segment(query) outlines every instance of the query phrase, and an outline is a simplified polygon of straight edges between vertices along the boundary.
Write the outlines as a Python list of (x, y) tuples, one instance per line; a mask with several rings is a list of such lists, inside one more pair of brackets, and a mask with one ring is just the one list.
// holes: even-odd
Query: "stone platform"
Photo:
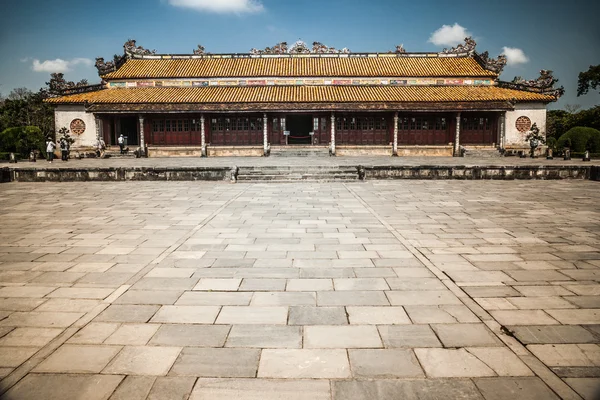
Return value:
[(343, 173), (348, 174), (345, 178), (362, 180), (381, 179), (497, 179), (503, 180), (526, 179), (562, 179), (569, 178), (599, 180), (599, 161), (584, 162), (580, 160), (565, 161), (561, 159), (550, 160), (542, 159), (525, 159), (510, 157), (496, 159), (484, 158), (418, 157), (363, 156), (351, 157), (304, 157), (234, 157), (178, 158), (114, 159), (93, 159), (71, 160), (67, 162), (55, 161), (51, 164), (41, 160), (36, 163), (0, 164), (0, 181), (40, 182), (47, 181), (161, 181), (234, 180), (238, 174), (252, 169), (252, 174), (246, 174), (245, 180), (265, 181), (270, 180), (280, 181), (295, 180), (300, 176), (301, 180), (334, 181)]
[(596, 399), (600, 378), (600, 194), (598, 183), (584, 180), (534, 181), (369, 180), (362, 182), (243, 183), (207, 182), (117, 182), (5, 183), (0, 190), (0, 399), (121, 400), (220, 399), (303, 400), (443, 400), (516, 400)]

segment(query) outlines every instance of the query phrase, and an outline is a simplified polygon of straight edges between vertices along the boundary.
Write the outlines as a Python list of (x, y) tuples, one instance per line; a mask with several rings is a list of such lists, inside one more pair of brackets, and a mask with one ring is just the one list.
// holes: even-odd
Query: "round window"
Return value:
[(530, 130), (531, 126), (532, 126), (531, 121), (527, 116), (520, 116), (516, 121), (516, 127), (519, 132), (525, 132)]
[(86, 127), (84, 121), (80, 119), (75, 119), (71, 121), (70, 126), (70, 130), (73, 134), (80, 135), (84, 133)]

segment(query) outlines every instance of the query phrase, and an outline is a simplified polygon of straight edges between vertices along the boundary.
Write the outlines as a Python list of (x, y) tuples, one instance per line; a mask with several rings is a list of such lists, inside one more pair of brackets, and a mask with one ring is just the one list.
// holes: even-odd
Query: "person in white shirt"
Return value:
[(124, 138), (122, 134), (118, 137), (117, 141), (120, 148), (120, 154), (124, 154)]
[(54, 142), (53, 142), (51, 138), (48, 138), (47, 143), (46, 141), (47, 146), (46, 151), (47, 151), (48, 161), (51, 164), (54, 158), (54, 153), (56, 146)]

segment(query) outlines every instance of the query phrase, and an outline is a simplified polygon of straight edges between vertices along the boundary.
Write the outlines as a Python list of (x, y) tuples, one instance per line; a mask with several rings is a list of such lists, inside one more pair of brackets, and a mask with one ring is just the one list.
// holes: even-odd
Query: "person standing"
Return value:
[(62, 161), (68, 161), (69, 145), (66, 139), (65, 138), (61, 138), (60, 143), (61, 153), (61, 157)]
[(56, 146), (52, 139), (50, 138), (49, 137), (46, 143), (47, 145), (46, 151), (47, 151), (48, 162), (51, 164), (54, 158), (54, 153)]
[(99, 137), (97, 143), (97, 152), (96, 150), (97, 157), (102, 158), (104, 158), (105, 148), (106, 150), (106, 145), (102, 137)]
[(117, 141), (120, 148), (120, 154), (124, 154), (124, 138), (122, 133), (118, 138), (118, 140)]

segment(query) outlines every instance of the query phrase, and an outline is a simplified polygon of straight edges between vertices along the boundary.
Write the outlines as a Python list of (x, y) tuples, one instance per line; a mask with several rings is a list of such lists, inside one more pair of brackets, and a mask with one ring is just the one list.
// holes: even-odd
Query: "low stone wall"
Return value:
[[(232, 156), (249, 157), (259, 157), (263, 156), (263, 147), (253, 146), (207, 146), (207, 156), (212, 157), (228, 157)], [(154, 158), (161, 157), (202, 157), (202, 150), (200, 146), (177, 146), (172, 147), (168, 146), (162, 147), (148, 147), (148, 157)]]
[(212, 157), (229, 157), (233, 156), (250, 157), (262, 157), (264, 152), (263, 147), (249, 146), (208, 146), (207, 149), (207, 156)]
[[(478, 166), (451, 166), (429, 165), (405, 166), (381, 165), (379, 166), (343, 166), (348, 170), (355, 170), (358, 178), (368, 180), (404, 179), (431, 179), (486, 180), (531, 180), (586, 179), (600, 181), (600, 166), (582, 165), (570, 165)], [(0, 167), (0, 182), (74, 182), (97, 181), (230, 181), (236, 168), (229, 166), (223, 167), (144, 167), (38, 168)], [(339, 172), (339, 168), (322, 167), (318, 177)], [(285, 170), (293, 167), (257, 166), (252, 169), (268, 169)]]
[(344, 145), (338, 146), (336, 144), (336, 156), (392, 156), (392, 150), (391, 146), (348, 146)]
[(432, 156), (451, 157), (453, 154), (453, 150), (452, 146), (398, 146), (398, 156)]
[(422, 165), (420, 166), (381, 166), (365, 167), (365, 179), (460, 179), (467, 180), (471, 179), (510, 180), (545, 179), (590, 179), (591, 166), (468, 166), (433, 166)]
[(175, 168), (145, 167), (129, 168), (90, 168), (86, 169), (74, 168), (52, 168), (22, 169), (16, 168), (10, 171), (9, 181), (28, 182), (70, 182), (93, 181), (211, 181), (218, 181), (230, 179), (230, 168), (226, 167), (179, 167)]
[(148, 157), (202, 157), (202, 151), (201, 147), (148, 147)]

